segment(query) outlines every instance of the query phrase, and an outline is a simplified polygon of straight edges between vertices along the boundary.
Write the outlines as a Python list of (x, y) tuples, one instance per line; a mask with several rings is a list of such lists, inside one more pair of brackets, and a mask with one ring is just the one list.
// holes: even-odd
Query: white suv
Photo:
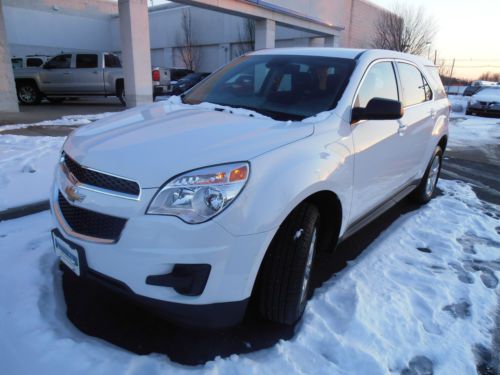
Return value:
[(447, 140), (449, 104), (434, 65), (418, 57), (388, 51), (314, 48), (266, 50), (248, 54), (226, 65), (179, 98), (125, 111), (74, 131), (67, 139), (56, 173), (51, 202), (56, 228), (53, 232), (55, 250), (67, 267), (83, 278), (99, 282), (150, 306), (178, 323), (215, 327), (234, 325), (242, 319), (250, 297), (255, 298), (265, 319), (292, 325), (302, 316), (310, 292), (309, 283), (317, 251), (332, 251), (337, 244), (410, 193), (422, 204), (433, 197)]

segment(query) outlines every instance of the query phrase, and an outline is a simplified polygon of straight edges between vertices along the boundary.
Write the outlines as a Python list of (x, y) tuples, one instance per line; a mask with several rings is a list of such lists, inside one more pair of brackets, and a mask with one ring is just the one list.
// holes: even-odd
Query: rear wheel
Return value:
[(315, 256), (318, 239), (318, 232), (320, 215), (316, 206), (308, 203), (303, 203), (292, 212), (280, 227), (271, 244), (262, 263), (259, 279), (259, 307), (261, 315), (267, 319), (279, 323), (291, 325), (295, 323), (302, 317), (310, 292), (310, 282), (313, 269), (313, 261)]
[(426, 171), (419, 185), (413, 193), (413, 197), (418, 203), (424, 204), (430, 201), (434, 197), (437, 183), (440, 174), (442, 163), (442, 157), (443, 153), (442, 149), (438, 146), (435, 151)]
[(41, 103), (42, 95), (37, 86), (34, 82), (22, 82), (17, 84), (17, 95), (18, 99), (21, 103), (31, 105)]

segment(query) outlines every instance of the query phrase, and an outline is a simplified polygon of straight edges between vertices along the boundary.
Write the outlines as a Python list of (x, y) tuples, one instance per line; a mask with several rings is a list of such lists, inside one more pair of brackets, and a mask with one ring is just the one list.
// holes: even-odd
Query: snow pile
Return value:
[(48, 120), (36, 123), (24, 124), (6, 125), (0, 127), (0, 135), (2, 131), (25, 128), (35, 126), (77, 126), (89, 124), (96, 121), (110, 116), (117, 113), (113, 112), (108, 112), (104, 113), (85, 115), (70, 115), (64, 116), (59, 119), (55, 120)]
[(500, 142), (500, 119), (469, 116), (462, 118), (457, 118), (451, 121), (449, 127), (449, 147), (456, 147), (467, 148), (476, 147), (480, 147), (483, 145), (498, 145)]
[(451, 106), (451, 111), (450, 116), (451, 118), (462, 117), (465, 115), (465, 112), (470, 99), (470, 97), (459, 95), (449, 95), (448, 98), (450, 102)]
[(468, 185), (452, 181), (440, 181), (439, 186), (445, 193), (421, 209), (407, 214), (397, 220), (352, 263), (316, 291), (293, 338), (258, 352), (215, 359), (204, 366), (192, 367), (180, 366), (162, 355), (137, 356), (100, 340), (83, 335), (67, 320), (61, 286), (61, 277), (48, 232), (51, 226), (48, 212), (0, 223), (0, 331), (0, 360), (4, 374), (89, 374), (164, 374), (168, 373), (257, 374), (377, 374), (422, 373), (415, 369), (425, 369), (438, 374), (476, 374), (475, 352), (484, 355), (491, 344), (500, 269), (500, 212), (498, 208), (481, 203)]
[(63, 137), (32, 137), (12, 135), (1, 135), (0, 140), (0, 211), (11, 208), (48, 199), (53, 178), (53, 173), (57, 162), (59, 158), (60, 150), (64, 141)]

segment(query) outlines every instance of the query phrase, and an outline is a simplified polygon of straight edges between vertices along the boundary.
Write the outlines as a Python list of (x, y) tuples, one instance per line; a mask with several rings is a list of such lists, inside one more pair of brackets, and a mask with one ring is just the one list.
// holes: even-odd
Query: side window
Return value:
[(26, 61), (26, 66), (29, 67), (38, 67), (42, 65), (43, 64), (43, 60), (39, 58), (27, 58)]
[(55, 69), (61, 69), (70, 68), (71, 64), (71, 59), (72, 55), (70, 54), (62, 54), (64, 55), (59, 55), (53, 58), (48, 62), (44, 65), (48, 68)]
[(121, 67), (121, 63), (119, 59), (116, 55), (110, 54), (105, 54), (105, 67), (110, 68), (117, 68)]
[(22, 58), (12, 58), (11, 60), (13, 68), (15, 69), (19, 68), (23, 68), (23, 62)]
[(97, 54), (77, 54), (76, 57), (76, 68), (97, 68), (98, 64), (98, 58)]
[(370, 100), (374, 98), (378, 98), (395, 100), (399, 100), (398, 93), (397, 83), (394, 70), (391, 62), (383, 62), (373, 65), (365, 76), (355, 101), (355, 107), (365, 108)]
[(432, 91), (427, 81), (419, 70), (415, 66), (404, 63), (397, 63), (403, 89), (404, 98), (403, 102), (405, 107), (422, 103), (432, 99)]

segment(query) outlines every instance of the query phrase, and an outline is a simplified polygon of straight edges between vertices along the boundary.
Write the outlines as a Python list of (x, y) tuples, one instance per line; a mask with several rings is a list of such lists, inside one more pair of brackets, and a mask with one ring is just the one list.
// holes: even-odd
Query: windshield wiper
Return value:
[(226, 106), (237, 109), (238, 108), (245, 109), (256, 112), (265, 116), (267, 116), (280, 121), (286, 121), (290, 120), (295, 121), (301, 121), (306, 117), (304, 116), (284, 112), (269, 110), (270, 109), (257, 108), (249, 106), (241, 105), (219, 104), (220, 105)]

